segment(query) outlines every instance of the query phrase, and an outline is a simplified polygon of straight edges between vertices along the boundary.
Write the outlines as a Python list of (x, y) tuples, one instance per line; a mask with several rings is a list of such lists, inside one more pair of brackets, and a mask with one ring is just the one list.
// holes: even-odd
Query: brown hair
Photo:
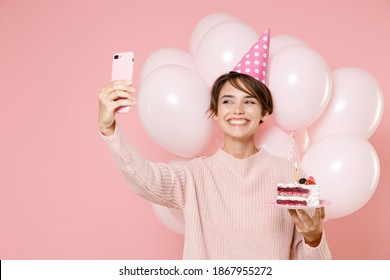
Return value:
[[(268, 113), (270, 116), (273, 111), (273, 103), (271, 93), (267, 86), (261, 82), (255, 79), (248, 75), (240, 73), (234, 72), (230, 72), (219, 77), (214, 83), (211, 90), (210, 103), (208, 111), (210, 119), (218, 114), (218, 100), (220, 92), (223, 86), (226, 82), (230, 82), (232, 86), (254, 97), (260, 104), (262, 112), (262, 116), (264, 116)], [(259, 122), (262, 123), (262, 121)]]

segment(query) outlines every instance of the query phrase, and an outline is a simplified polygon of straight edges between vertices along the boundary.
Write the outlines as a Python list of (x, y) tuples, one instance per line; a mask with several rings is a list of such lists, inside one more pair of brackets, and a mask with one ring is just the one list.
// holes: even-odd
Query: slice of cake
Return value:
[(316, 207), (320, 205), (319, 194), (319, 187), (312, 176), (307, 179), (301, 178), (298, 183), (277, 183), (277, 198), (276, 202), (278, 205), (297, 206), (303, 206)]

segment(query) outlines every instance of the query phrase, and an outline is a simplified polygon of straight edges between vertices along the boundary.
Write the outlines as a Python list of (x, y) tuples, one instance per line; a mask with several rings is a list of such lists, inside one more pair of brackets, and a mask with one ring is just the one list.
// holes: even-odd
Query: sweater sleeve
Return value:
[(292, 246), (290, 259), (307, 260), (331, 260), (331, 253), (327, 243), (324, 229), (323, 231), (320, 243), (317, 247), (312, 247), (306, 244), (304, 240), (303, 236), (294, 229), (294, 234)]
[(149, 161), (142, 157), (132, 144), (125, 137), (120, 130), (118, 126), (116, 126), (114, 134), (110, 136), (105, 136), (100, 133), (103, 140), (108, 147), (117, 165), (120, 169), (131, 189), (140, 196), (156, 204), (159, 204), (171, 208), (183, 209), (184, 205), (184, 198), (183, 191), (186, 179), (186, 167), (178, 165), (171, 165), (160, 163), (154, 163)]

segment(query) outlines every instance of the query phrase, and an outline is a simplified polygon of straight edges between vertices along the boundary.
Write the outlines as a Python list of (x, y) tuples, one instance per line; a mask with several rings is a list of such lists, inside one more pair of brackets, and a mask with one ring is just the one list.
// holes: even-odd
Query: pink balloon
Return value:
[(154, 212), (159, 220), (168, 228), (173, 231), (180, 234), (184, 234), (185, 227), (184, 226), (184, 218), (183, 211), (178, 209), (169, 208), (156, 204), (152, 203), (152, 207)]
[(228, 14), (222, 13), (213, 13), (200, 20), (192, 32), (191, 36), (190, 45), (190, 54), (195, 55), (199, 44), (201, 40), (204, 36), (211, 28), (220, 23), (228, 21), (238, 21), (236, 18)]
[(302, 40), (298, 38), (291, 35), (277, 35), (275, 36), (271, 36), (270, 45), (270, 57), (272, 57), (279, 51), (286, 48), (286, 47), (298, 45), (302, 46), (306, 46), (307, 44)]
[(317, 119), (326, 106), (329, 100), (331, 91), (331, 72), (325, 60), (317, 52), (310, 48), (305, 46), (290, 46), (278, 52), (271, 58), (269, 74), (269, 86), (273, 96), (274, 102), (274, 116), (279, 125), (286, 131), (296, 131), (306, 127)]
[(328, 105), (318, 120), (309, 128), (310, 138), (313, 143), (317, 142), (323, 138), (333, 134), (344, 133), (352, 133), (367, 139), (375, 132), (382, 118), (384, 104), (382, 91), (380, 86), (373, 76), (369, 73), (361, 69), (355, 68), (343, 68), (333, 72), (332, 94)]
[(194, 58), (197, 71), (201, 74), (207, 84), (211, 86), (219, 76), (232, 70), (245, 54), (258, 39), (258, 34), (250, 27), (238, 21), (226, 21), (218, 24), (211, 28), (203, 37), (199, 44)]
[(209, 104), (209, 89), (200, 76), (190, 69), (176, 65), (162, 66), (154, 70), (149, 74), (140, 88), (138, 100), (139, 116), (144, 128), (150, 137), (159, 145), (166, 150), (173, 153), (186, 158), (191, 158), (199, 155), (208, 144), (212, 133), (213, 122), (207, 118), (206, 112)]
[(145, 81), (146, 76), (150, 74), (153, 70), (161, 66), (170, 65), (179, 65), (185, 67), (189, 69), (194, 70), (195, 66), (194, 65), (194, 60), (190, 54), (182, 50), (174, 48), (164, 48), (158, 50), (154, 52), (147, 58), (142, 67), (141, 74), (141, 82)]
[(326, 210), (326, 214), (328, 218), (337, 218), (349, 215), (359, 209), (370, 199), (376, 188), (379, 180), (380, 168), (379, 160), (376, 152), (370, 143), (365, 139), (355, 135), (348, 134), (330, 136), (309, 147), (307, 151), (303, 156), (301, 162), (301, 166), (307, 176), (313, 176), (320, 187), (320, 198), (332, 201), (332, 205), (328, 206)]

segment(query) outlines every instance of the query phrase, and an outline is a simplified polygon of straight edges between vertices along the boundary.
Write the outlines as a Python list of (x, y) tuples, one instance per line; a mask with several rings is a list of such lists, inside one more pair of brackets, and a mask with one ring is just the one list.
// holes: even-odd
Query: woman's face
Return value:
[(261, 114), (261, 107), (258, 100), (254, 97), (234, 87), (230, 82), (226, 82), (222, 88), (218, 98), (218, 114), (214, 117), (218, 122), (225, 135), (225, 138), (230, 137), (236, 139), (246, 140), (250, 137), (253, 137), (261, 120), (265, 120), (268, 116), (268, 113), (264, 118)]

